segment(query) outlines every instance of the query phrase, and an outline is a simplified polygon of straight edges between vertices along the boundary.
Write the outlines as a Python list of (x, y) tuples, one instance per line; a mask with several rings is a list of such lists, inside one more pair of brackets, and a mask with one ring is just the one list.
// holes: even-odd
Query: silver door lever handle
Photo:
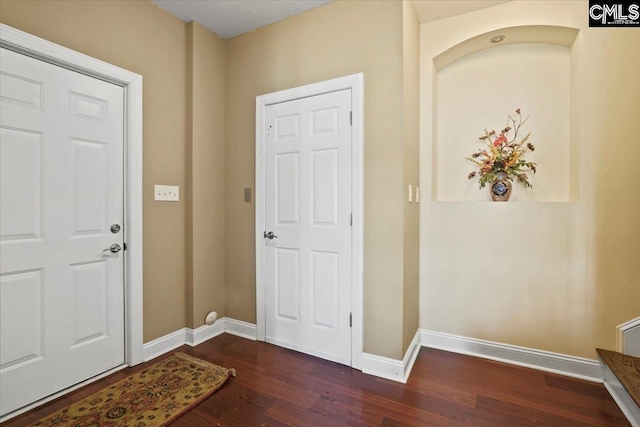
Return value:
[(267, 233), (265, 230), (264, 234), (264, 238), (273, 239), (278, 237), (271, 231)]
[(121, 250), (121, 246), (118, 244), (112, 244), (110, 247), (102, 251), (105, 252), (109, 251), (112, 253), (117, 253)]

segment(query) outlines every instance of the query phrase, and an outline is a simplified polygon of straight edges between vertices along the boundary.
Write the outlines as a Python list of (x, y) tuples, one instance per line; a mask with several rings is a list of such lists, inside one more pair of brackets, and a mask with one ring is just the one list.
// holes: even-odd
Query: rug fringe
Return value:
[(231, 376), (236, 377), (236, 371), (232, 368), (228, 368), (218, 365), (206, 361), (178, 351), (175, 355), (176, 356), (189, 361), (189, 362), (205, 367), (209, 369), (221, 369), (227, 371), (227, 374)]

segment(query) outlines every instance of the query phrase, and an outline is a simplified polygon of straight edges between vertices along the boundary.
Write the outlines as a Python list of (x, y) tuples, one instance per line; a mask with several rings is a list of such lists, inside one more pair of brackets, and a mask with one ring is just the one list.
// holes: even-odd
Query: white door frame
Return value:
[(142, 107), (142, 76), (50, 42), (0, 23), (0, 46), (16, 52), (124, 87), (125, 112), (124, 129), (124, 206), (125, 236), (126, 249), (123, 253), (124, 261), (125, 317), (125, 364), (132, 366), (143, 362), (143, 319), (142, 278), (143, 274), (142, 207), (142, 155), (143, 143), (142, 132), (143, 128)]
[(265, 341), (266, 316), (265, 299), (265, 249), (263, 232), (265, 231), (265, 181), (264, 136), (266, 106), (347, 89), (351, 89), (352, 97), (352, 198), (353, 220), (352, 247), (352, 320), (351, 367), (361, 369), (363, 329), (363, 204), (364, 197), (363, 178), (364, 84), (363, 73), (351, 75), (256, 97), (256, 168), (255, 197), (256, 209), (255, 213), (256, 265), (256, 298), (257, 340)]

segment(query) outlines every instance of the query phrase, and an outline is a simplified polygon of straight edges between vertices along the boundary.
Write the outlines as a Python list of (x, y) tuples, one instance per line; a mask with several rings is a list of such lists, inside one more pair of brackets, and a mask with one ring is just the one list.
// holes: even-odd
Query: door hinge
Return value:
[(350, 313), (349, 320), (349, 326), (352, 327), (352, 313)]
[(353, 215), (354, 214), (350, 213), (350, 224), (352, 227), (353, 223)]
[(352, 125), (353, 118), (352, 111), (350, 111), (350, 117), (349, 115), (350, 125)]
[(126, 242), (123, 242), (123, 250), (127, 250), (127, 246)]

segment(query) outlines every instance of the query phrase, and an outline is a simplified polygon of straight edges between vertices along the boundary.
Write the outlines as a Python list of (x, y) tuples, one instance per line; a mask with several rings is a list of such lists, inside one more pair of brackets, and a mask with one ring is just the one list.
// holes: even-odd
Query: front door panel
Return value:
[(109, 230), (111, 224), (123, 225), (123, 88), (1, 48), (0, 67), (0, 393), (2, 415), (122, 364), (124, 360), (124, 301), (122, 252), (103, 251), (115, 243), (123, 247), (123, 232), (115, 234)]

